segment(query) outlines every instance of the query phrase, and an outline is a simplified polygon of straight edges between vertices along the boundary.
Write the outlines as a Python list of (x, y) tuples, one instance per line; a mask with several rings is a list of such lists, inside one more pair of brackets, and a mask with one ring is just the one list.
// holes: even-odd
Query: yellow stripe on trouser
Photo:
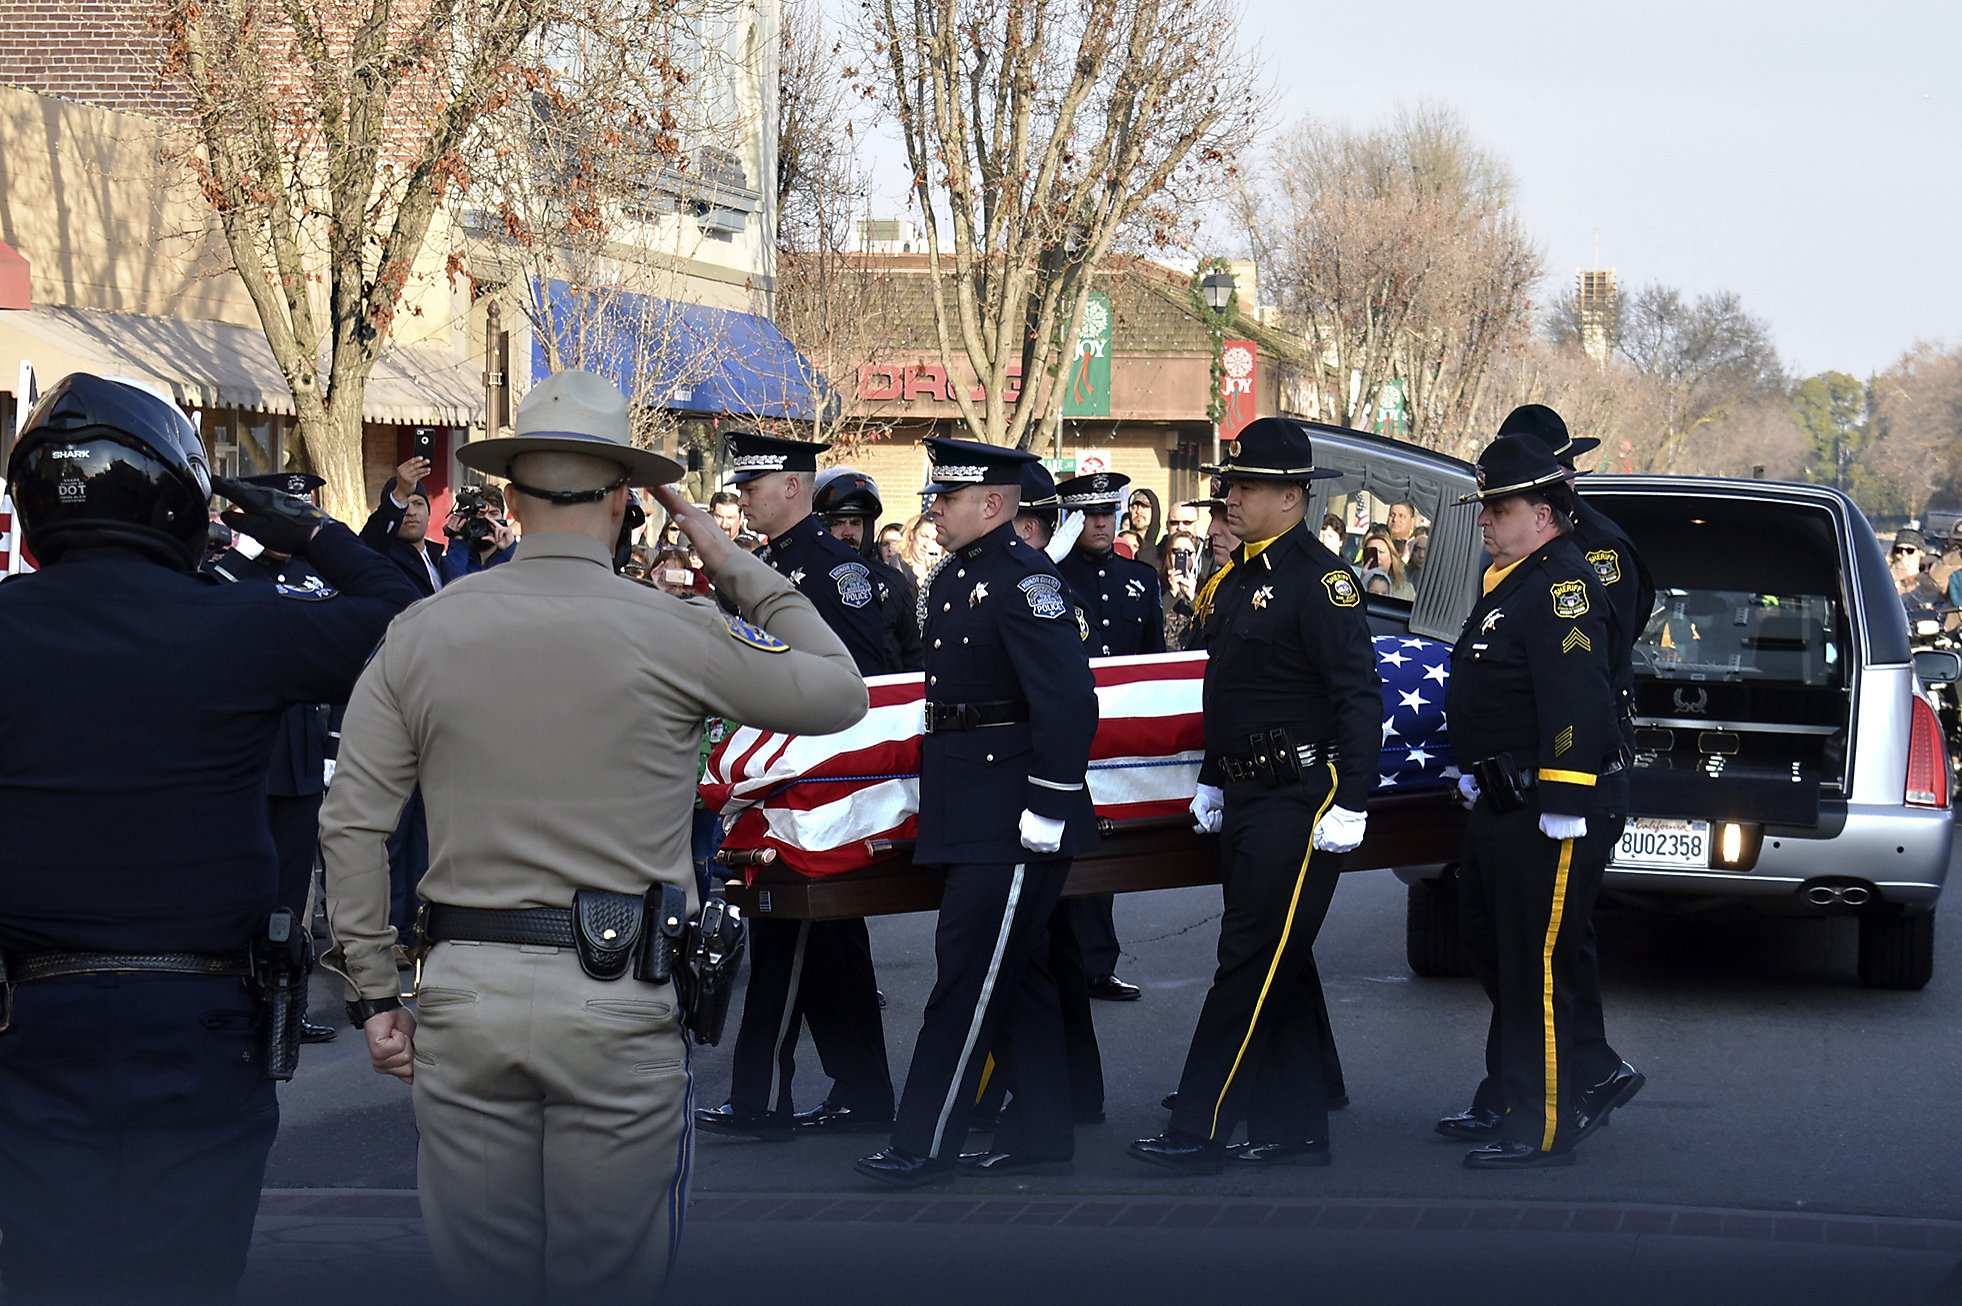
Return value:
[(1564, 912), (1564, 900), (1575, 841), (1568, 839), (1561, 842), (1555, 882), (1543, 952), (1544, 1126), (1541, 1151), (1552, 1150), (1558, 1122), (1558, 1064), (1555, 1022), (1553, 956)]
[(1292, 892), (1287, 917), (1269, 969), (1263, 983), (1245, 1035), (1223, 1084), (1215, 1107), (1209, 1137), (1217, 1139), (1220, 1115), (1225, 1100), (1256, 1029), (1260, 1014), (1288, 942), (1310, 860), (1314, 852), (1313, 830), (1333, 804), (1337, 776), (1332, 763), (1327, 763), (1331, 790), (1309, 827), (1308, 845), (1303, 857)]
[(976, 1089), (975, 1100), (977, 1107), (985, 1095), (996, 1064), (991, 1053), (985, 1058), (983, 1071)]

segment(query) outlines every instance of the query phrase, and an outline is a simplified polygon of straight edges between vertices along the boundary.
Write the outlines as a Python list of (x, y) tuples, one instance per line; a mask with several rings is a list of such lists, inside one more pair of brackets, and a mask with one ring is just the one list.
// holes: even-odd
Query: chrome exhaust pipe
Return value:
[(1839, 899), (1841, 904), (1848, 907), (1859, 907), (1865, 905), (1872, 896), (1871, 891), (1862, 885), (1849, 885), (1839, 890)]
[(1837, 905), (1843, 901), (1844, 890), (1838, 887), (1829, 885), (1815, 885), (1805, 891), (1806, 900), (1814, 906), (1825, 907)]

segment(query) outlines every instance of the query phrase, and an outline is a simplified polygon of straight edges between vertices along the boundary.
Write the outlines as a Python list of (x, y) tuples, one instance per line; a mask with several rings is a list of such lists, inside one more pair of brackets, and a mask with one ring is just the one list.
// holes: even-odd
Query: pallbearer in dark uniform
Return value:
[[(1327, 1164), (1330, 1154), (1321, 1047), (1323, 1026), (1311, 950), (1337, 883), (1343, 854), (1361, 844), (1381, 740), (1381, 687), (1357, 577), (1303, 524), (1309, 481), (1337, 474), (1314, 466), (1308, 429), (1288, 419), (1266, 418), (1247, 426), (1215, 471), (1224, 481), (1229, 525), (1242, 541), (1212, 600), (1203, 706), (1206, 751), (1192, 812), (1200, 829), (1220, 831), (1224, 902), (1216, 972), (1192, 1040), (1167, 1130), (1130, 1148), (1140, 1160), (1188, 1173), (1216, 1173), (1227, 1159), (1241, 1165)], [(1225, 1144), (1244, 1117), (1248, 1141), (1228, 1149)]]
[[(1500, 426), (1499, 435), (1524, 434), (1536, 439), (1551, 452), (1575, 493), (1574, 528), (1570, 538), (1598, 576), (1610, 602), (1611, 666), (1624, 767), (1633, 760), (1634, 677), (1632, 647), (1646, 629), (1656, 601), (1654, 581), (1634, 544), (1615, 521), (1580, 497), (1574, 460), (1598, 448), (1598, 439), (1573, 437), (1558, 413), (1542, 404), (1517, 407)], [(1583, 924), (1577, 979), (1574, 1063), (1578, 1110), (1582, 1121), (1576, 1142), (1604, 1122), (1610, 1112), (1631, 1100), (1645, 1083), (1645, 1076), (1611, 1047), (1604, 1032), (1596, 932), (1591, 916)], [(1440, 1132), (1474, 1141), (1488, 1141), (1498, 1135), (1496, 1114), (1478, 1108), (1440, 1122)], [(1610, 848), (1618, 844), (1628, 805), (1619, 795), (1628, 782), (1625, 773), (1602, 783), (1619, 797), (1614, 805), (1621, 814), (1610, 834)]]
[(1471, 1112), (1498, 1111), (1496, 1138), (1465, 1157), (1472, 1168), (1514, 1168), (1570, 1164), (1580, 1124), (1575, 1111), (1582, 1083), (1576, 1064), (1582, 934), (1626, 808), (1614, 707), (1612, 609), (1597, 572), (1570, 538), (1574, 499), (1560, 467), (1543, 443), (1516, 434), (1493, 441), (1477, 462), (1479, 522), (1492, 564), (1454, 651), (1446, 696), (1452, 750), (1466, 774), (1459, 787), (1472, 806), (1458, 894), (1465, 952), (1492, 1002), (1484, 1082)]
[(274, 733), (286, 706), (344, 698), (392, 616), (417, 596), (402, 572), (310, 505), (251, 485), (214, 483), (238, 507), (225, 520), (273, 548), (305, 558), (341, 595), (333, 602), (199, 575), (212, 483), (196, 431), (176, 405), (137, 387), (78, 373), (53, 385), (28, 415), (6, 471), (25, 536), (42, 569), (0, 583), (0, 643), (19, 691), (0, 695), (0, 780), (0, 953), (6, 973), (0, 1011), (0, 1274), (9, 1302), (231, 1301), (244, 1267), (278, 1109), (272, 1073), (286, 1073), (260, 1035), (278, 1029), (252, 975), (275, 970), (291, 987), (297, 959), (264, 951), (277, 898), (277, 858), (265, 815), (264, 775)]
[[(1056, 487), (1062, 509), (1082, 514), (1081, 532), (1070, 550), (1057, 562), (1057, 569), (1080, 598), (1088, 622), (1090, 655), (1098, 657), (1165, 652), (1161, 586), (1155, 569), (1114, 552), (1116, 521), (1131, 478), (1118, 473), (1091, 473), (1060, 481)], [(1091, 997), (1108, 1001), (1128, 1001), (1140, 998), (1141, 989), (1115, 976), (1120, 947), (1114, 924), (1112, 894), (1072, 899), (1069, 908), (1090, 978)]]
[[(730, 1098), (722, 1106), (697, 1110), (696, 1123), (711, 1132), (772, 1140), (788, 1139), (796, 1132), (882, 1130), (892, 1122), (894, 1100), (869, 938), (864, 920), (786, 921), (764, 914), (751, 920), (749, 980), (733, 1055)], [(745, 518), (770, 541), (756, 555), (795, 585), (849, 650), (861, 676), (903, 670), (879, 592), (884, 588), (863, 557), (830, 534), (811, 508), (817, 456), (824, 446), (739, 427), (728, 436), (734, 477)], [(796, 1113), (792, 1092), (796, 1045), (805, 1024), (832, 1086), (818, 1104)]]
[(918, 670), (922, 663), (916, 583), (907, 573), (880, 560), (877, 547), (878, 521), (884, 509), (876, 484), (867, 474), (850, 467), (835, 467), (817, 473), (811, 512), (823, 521), (830, 533), (865, 560), (876, 582), (882, 582), (881, 604), (895, 638), (902, 668)]
[[(326, 760), (331, 754), (327, 703), (288, 706), (275, 733), (267, 776), (268, 814), (279, 862), (278, 905), (293, 912), (296, 919), (304, 921), (318, 845), (318, 814), (326, 786)], [(338, 592), (301, 559), (266, 549), (250, 555), (234, 545), (205, 563), (204, 571), (228, 582), (273, 585), (285, 595), (316, 602), (332, 598)], [(243, 482), (308, 500), (325, 481), (307, 472), (281, 472), (237, 478)], [(302, 1040), (313, 1043), (333, 1042), (338, 1033), (334, 1026), (309, 1019), (303, 1021)]]
[[(943, 868), (945, 885), (936, 933), (937, 972), (888, 1149), (858, 1161), (859, 1172), (893, 1185), (914, 1186), (952, 1173), (954, 1160), (981, 1174), (1003, 1174), (1067, 1166), (1074, 1148), (1062, 1029), (1054, 980), (1045, 961), (1047, 932), (1071, 859), (1097, 840), (1085, 772), (1098, 717), (1095, 690), (1076, 617), (1053, 564), (1015, 534), (1021, 467), (1034, 456), (986, 444), (929, 438), (931, 507), (946, 555), (927, 593), (925, 716), (915, 863)], [(989, 1050), (1016, 1090), (1017, 1104), (987, 1153), (958, 1156)]]

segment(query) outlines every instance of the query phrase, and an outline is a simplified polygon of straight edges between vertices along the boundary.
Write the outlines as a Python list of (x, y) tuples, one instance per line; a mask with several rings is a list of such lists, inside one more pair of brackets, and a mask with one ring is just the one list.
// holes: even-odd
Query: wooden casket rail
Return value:
[[(748, 883), (731, 882), (726, 896), (746, 911), (782, 919), (830, 920), (938, 909), (942, 888), (939, 875), (916, 868), (907, 852), (860, 870), (822, 878), (805, 877), (778, 862), (750, 866)], [(1219, 883), (1218, 837), (1194, 834), (1189, 818), (1182, 816), (1102, 823), (1103, 839), (1097, 849), (1073, 861), (1064, 890), (1065, 898)], [(1368, 833), (1363, 846), (1347, 857), (1346, 871), (1455, 861), (1464, 835), (1465, 817), (1446, 789), (1419, 793), (1387, 793), (1371, 798)]]

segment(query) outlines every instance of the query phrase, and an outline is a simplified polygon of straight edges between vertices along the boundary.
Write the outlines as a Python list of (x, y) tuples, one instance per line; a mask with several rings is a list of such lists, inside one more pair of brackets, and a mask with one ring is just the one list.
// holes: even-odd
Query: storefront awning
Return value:
[[(766, 317), (622, 291), (579, 288), (557, 280), (546, 283), (538, 301), (546, 306), (562, 366), (580, 366), (609, 376), (640, 404), (665, 410), (811, 421), (820, 405), (829, 407), (838, 401), (818, 369)], [(533, 381), (542, 380), (551, 371), (542, 335), (533, 333)]]
[[(45, 305), (0, 313), (0, 377), (14, 375), (21, 361), (31, 362), (44, 385), (75, 370), (149, 380), (169, 390), (184, 406), (196, 409), (237, 408), (293, 416), (295, 405), (263, 334), (256, 328), (215, 321), (166, 318), (116, 311)], [(386, 351), (373, 370), (364, 397), (363, 416), (366, 421), (408, 425), (465, 426), (481, 417), (483, 398), (480, 367), (437, 347), (402, 347)]]

